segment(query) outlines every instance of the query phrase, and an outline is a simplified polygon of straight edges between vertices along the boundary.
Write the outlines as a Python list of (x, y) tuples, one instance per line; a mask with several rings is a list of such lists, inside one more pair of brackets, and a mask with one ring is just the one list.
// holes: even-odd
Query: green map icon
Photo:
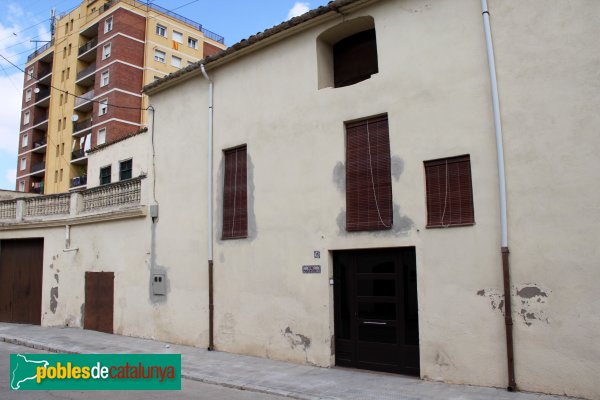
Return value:
[(45, 360), (33, 360), (32, 355), (12, 354), (10, 356), (11, 360), (10, 385), (11, 390), (21, 390), (23, 384), (29, 381), (35, 380), (37, 375), (37, 367), (47, 367), (50, 363)]

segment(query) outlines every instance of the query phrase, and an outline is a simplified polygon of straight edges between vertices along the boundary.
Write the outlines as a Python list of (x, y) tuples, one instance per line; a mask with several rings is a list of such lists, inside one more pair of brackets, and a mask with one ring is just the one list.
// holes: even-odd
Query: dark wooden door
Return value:
[(43, 266), (43, 239), (20, 239), (18, 240), (0, 240), (0, 321), (5, 322), (34, 324), (41, 325), (41, 310)]
[(114, 293), (114, 272), (85, 272), (85, 296), (84, 319), (84, 329), (94, 330), (113, 334)]
[(415, 248), (400, 248), (338, 252), (334, 253), (336, 357), (336, 365), (414, 375), (419, 375), (418, 315), (417, 298)]

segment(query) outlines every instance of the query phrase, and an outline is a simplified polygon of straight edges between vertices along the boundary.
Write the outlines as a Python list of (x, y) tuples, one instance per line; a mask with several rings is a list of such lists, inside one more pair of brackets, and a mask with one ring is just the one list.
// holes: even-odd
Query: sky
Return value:
[[(152, 3), (175, 12), (202, 24), (205, 28), (225, 37), (225, 45), (230, 45), (316, 7), (327, 4), (328, 0), (295, 1), (289, 0), (154, 0)], [(82, 0), (0, 0), (0, 54), (21, 68), (25, 65), (27, 56), (35, 50), (35, 44), (30, 40), (49, 40), (49, 18), (51, 9), (55, 8), (58, 14), (68, 11), (77, 6)], [(19, 124), (23, 91), (23, 73), (0, 56), (0, 189), (15, 190), (15, 182), (17, 162), (17, 145), (19, 133)]]

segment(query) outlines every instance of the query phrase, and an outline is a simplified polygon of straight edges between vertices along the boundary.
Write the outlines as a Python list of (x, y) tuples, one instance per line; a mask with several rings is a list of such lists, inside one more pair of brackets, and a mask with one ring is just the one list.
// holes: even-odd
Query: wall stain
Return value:
[(82, 327), (84, 326), (85, 316), (85, 303), (82, 303), (80, 309), (80, 316), (81, 314), (80, 321), (80, 326)]
[(225, 313), (220, 323), (218, 331), (219, 333), (219, 340), (227, 343), (231, 343), (235, 342), (235, 332), (236, 322), (234, 317), (232, 313)]
[(547, 294), (544, 292), (539, 288), (535, 286), (526, 286), (521, 289), (517, 291), (517, 296), (528, 299), (532, 298), (536, 296), (547, 297)]
[[(516, 315), (521, 318), (526, 325), (530, 326), (537, 321), (549, 324), (549, 318), (546, 314), (545, 309), (545, 305), (551, 290), (541, 287), (541, 285), (528, 283), (516, 286), (513, 286), (511, 293), (512, 298), (515, 305)], [(488, 298), (492, 310), (497, 310), (504, 317), (504, 295), (502, 291), (494, 288), (486, 288), (475, 292), (479, 296)]]
[(50, 309), (54, 315), (56, 311), (58, 303), (58, 287), (52, 287), (50, 291)]
[(331, 335), (330, 344), (331, 356), (335, 355), (335, 335)]
[(301, 347), (305, 352), (311, 345), (311, 339), (301, 334), (294, 333), (289, 326), (282, 332), (282, 336), (286, 337), (292, 349)]
[(346, 173), (345, 164), (340, 161), (335, 166), (333, 170), (333, 181), (336, 187), (340, 192), (345, 193), (346, 189)]
[(446, 369), (454, 365), (451, 359), (448, 355), (444, 350), (440, 349), (441, 350), (438, 350), (436, 354), (435, 361), (436, 365), (440, 367), (442, 369)]
[(504, 317), (504, 294), (500, 290), (492, 288), (488, 288), (486, 289), (482, 289), (477, 291), (477, 295), (483, 297), (487, 297), (490, 303), (491, 310), (497, 310)]
[(54, 274), (54, 278), (55, 278), (57, 285), (59, 282), (59, 276), (58, 274)]
[(526, 325), (529, 326), (536, 322), (541, 322), (549, 324), (549, 318), (546, 314), (546, 301), (548, 300), (551, 290), (545, 288), (541, 285), (533, 283), (526, 283), (515, 288), (517, 300), (521, 303), (518, 314)]
[(393, 178), (397, 181), (399, 180), (401, 175), (404, 171), (404, 160), (398, 156), (396, 155), (395, 155), (391, 157), (391, 174)]

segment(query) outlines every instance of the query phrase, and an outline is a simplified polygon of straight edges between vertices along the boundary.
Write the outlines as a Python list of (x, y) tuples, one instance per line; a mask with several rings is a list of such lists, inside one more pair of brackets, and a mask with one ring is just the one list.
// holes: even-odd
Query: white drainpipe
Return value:
[(508, 240), (507, 225), (507, 203), (505, 173), (503, 139), (501, 121), (500, 105), (494, 54), (490, 23), (490, 19), (487, 0), (481, 0), (483, 20), (484, 27), (492, 95), (493, 111), (497, 150), (497, 156), (499, 183), (499, 195), (501, 226), (501, 248), (504, 296), (505, 331), (507, 358), (508, 391), (513, 391), (517, 390), (514, 366), (514, 354), (511, 287)]
[(213, 171), (212, 173), (213, 163), (213, 100), (214, 86), (213, 82), (209, 77), (205, 69), (204, 64), (200, 64), (201, 70), (204, 77), (209, 83), (209, 96), (208, 119), (207, 145), (208, 149), (208, 181), (207, 185), (208, 217), (207, 225), (208, 247), (208, 268), (209, 290), (209, 341), (208, 350), (214, 350), (214, 299), (213, 268), (213, 227), (212, 186)]
[(506, 194), (505, 171), (504, 159), (503, 138), (501, 122), (500, 106), (494, 52), (491, 31), (487, 0), (481, 0), (482, 6), (485, 35), (492, 93), (493, 113), (496, 137), (499, 184), (501, 223), (501, 247), (508, 247), (507, 220), (507, 205)]

